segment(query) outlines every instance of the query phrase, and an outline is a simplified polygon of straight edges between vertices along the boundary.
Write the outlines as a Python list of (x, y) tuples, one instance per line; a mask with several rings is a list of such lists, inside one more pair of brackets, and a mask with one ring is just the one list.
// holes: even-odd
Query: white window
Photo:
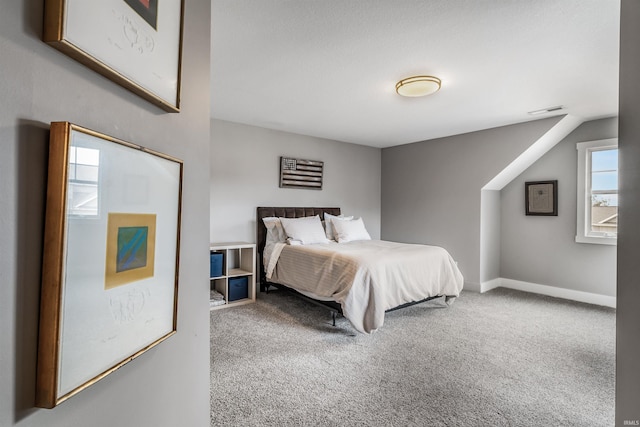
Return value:
[(576, 242), (616, 245), (617, 239), (618, 197), (618, 154), (617, 139), (601, 140), (577, 143), (578, 159), (577, 192), (577, 225)]

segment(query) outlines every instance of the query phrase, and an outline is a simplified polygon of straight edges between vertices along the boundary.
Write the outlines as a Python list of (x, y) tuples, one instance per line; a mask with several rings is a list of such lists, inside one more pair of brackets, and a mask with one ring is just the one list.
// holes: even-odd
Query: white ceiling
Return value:
[[(378, 147), (386, 147), (569, 113), (587, 120), (618, 115), (619, 0), (212, 0), (212, 118), (301, 134)], [(442, 89), (434, 95), (423, 98), (402, 98), (395, 93), (395, 83), (402, 78), (419, 74), (434, 75), (442, 79)], [(562, 112), (532, 117), (526, 112), (557, 105), (566, 106)]]

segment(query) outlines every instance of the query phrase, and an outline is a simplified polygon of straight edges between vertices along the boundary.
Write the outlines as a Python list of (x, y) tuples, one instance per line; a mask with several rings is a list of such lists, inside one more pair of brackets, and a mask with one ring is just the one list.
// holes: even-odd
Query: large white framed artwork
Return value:
[(177, 316), (178, 264), (183, 163), (172, 157), (65, 122), (53, 122), (51, 128), (43, 261), (37, 372), (36, 407), (52, 408), (83, 390), (176, 333)]
[(183, 10), (184, 0), (45, 0), (45, 20), (43, 40), (66, 54), (153, 103), (168, 112), (180, 112), (180, 87)]

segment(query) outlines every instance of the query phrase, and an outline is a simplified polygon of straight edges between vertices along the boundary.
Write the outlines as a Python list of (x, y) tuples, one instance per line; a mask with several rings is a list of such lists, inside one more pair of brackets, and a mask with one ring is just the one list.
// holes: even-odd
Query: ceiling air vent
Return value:
[(527, 114), (534, 115), (539, 115), (553, 112), (558, 111), (564, 109), (564, 107), (562, 106), (553, 106), (555, 107), (550, 107), (542, 109), (527, 112), (529, 113)]

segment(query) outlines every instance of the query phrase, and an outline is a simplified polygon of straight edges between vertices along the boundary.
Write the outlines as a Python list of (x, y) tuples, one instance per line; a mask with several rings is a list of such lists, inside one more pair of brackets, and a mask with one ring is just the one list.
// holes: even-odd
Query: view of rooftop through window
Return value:
[(591, 231), (617, 235), (618, 194), (618, 148), (608, 149), (591, 151)]

